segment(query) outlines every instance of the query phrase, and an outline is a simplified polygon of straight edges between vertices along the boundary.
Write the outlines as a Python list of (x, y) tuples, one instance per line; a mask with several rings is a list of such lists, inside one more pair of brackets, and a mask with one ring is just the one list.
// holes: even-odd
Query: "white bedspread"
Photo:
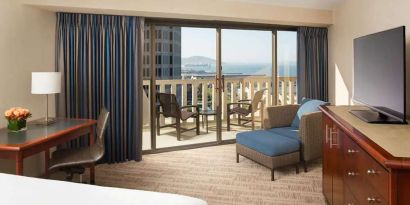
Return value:
[(162, 193), (127, 189), (106, 187), (83, 184), (59, 181), (25, 177), (0, 173), (0, 204), (3, 205), (207, 205), (205, 201), (191, 197), (173, 194)]

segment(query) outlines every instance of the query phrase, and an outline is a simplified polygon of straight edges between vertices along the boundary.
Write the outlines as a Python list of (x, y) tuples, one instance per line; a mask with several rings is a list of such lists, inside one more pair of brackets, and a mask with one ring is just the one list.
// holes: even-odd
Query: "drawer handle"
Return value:
[(350, 171), (346, 174), (349, 176), (357, 176), (358, 174), (359, 173), (351, 172)]
[(368, 169), (367, 172), (368, 175), (376, 175), (377, 173), (378, 172), (373, 169)]
[(369, 204), (378, 203), (380, 202), (380, 200), (374, 197), (367, 197), (367, 201)]
[[(338, 145), (338, 141), (337, 143), (338, 139), (338, 133), (337, 131), (333, 131), (330, 127), (329, 132), (330, 147), (331, 149), (334, 145), (335, 146), (337, 147)], [(336, 135), (336, 143), (334, 143), (334, 139), (333, 138), (334, 135)]]
[(346, 205), (354, 205), (354, 203), (349, 203)]
[(347, 153), (352, 154), (357, 153), (360, 151), (352, 149), (348, 149), (347, 152)]

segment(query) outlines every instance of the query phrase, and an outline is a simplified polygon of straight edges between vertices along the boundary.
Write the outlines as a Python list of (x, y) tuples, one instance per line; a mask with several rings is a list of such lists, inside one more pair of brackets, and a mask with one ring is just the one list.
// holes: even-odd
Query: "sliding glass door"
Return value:
[(222, 72), (224, 80), (224, 87), (222, 97), (222, 116), (223, 122), (222, 127), (222, 140), (236, 139), (236, 133), (247, 130), (256, 129), (261, 129), (261, 120), (263, 107), (272, 105), (272, 92), (273, 88), (272, 77), (272, 31), (231, 29), (222, 29), (222, 38), (221, 42), (222, 50)]
[(296, 66), (296, 32), (290, 31), (235, 29), (226, 29), (222, 27), (205, 26), (207, 27), (183, 26), (171, 24), (152, 23), (145, 26), (144, 67), (144, 115), (143, 150), (173, 150), (220, 144), (235, 141), (237, 132), (255, 129), (261, 129), (262, 109), (267, 106), (297, 103)]
[[(157, 149), (215, 142), (217, 141), (216, 117), (217, 101), (217, 94), (215, 81), (217, 72), (217, 29), (213, 28), (187, 27), (159, 25), (147, 25), (146, 30), (153, 31), (154, 34), (145, 32), (150, 36), (146, 38), (146, 52), (147, 60), (150, 56), (151, 62), (146, 60), (144, 71), (144, 78), (149, 80), (144, 81), (145, 90), (151, 90), (150, 103), (149, 103), (154, 113), (150, 113), (151, 119), (145, 130), (143, 145), (148, 149)], [(148, 87), (155, 87), (154, 91), (148, 88)], [(172, 101), (175, 97), (176, 102)], [(176, 106), (167, 106), (171, 104)]]
[(292, 104), (297, 104), (297, 35), (296, 31), (277, 31), (277, 61), (278, 66), (277, 75), (278, 89), (277, 104), (281, 105)]

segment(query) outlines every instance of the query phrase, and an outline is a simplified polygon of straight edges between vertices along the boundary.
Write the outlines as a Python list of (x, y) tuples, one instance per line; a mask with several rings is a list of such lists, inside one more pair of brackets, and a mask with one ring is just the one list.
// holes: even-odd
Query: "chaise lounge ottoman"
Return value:
[(237, 162), (239, 162), (239, 154), (271, 169), (271, 180), (274, 181), (274, 169), (284, 166), (292, 165), (296, 165), (296, 173), (299, 173), (298, 165), (301, 161), (304, 166), (304, 171), (307, 172), (307, 167), (306, 162), (318, 159), (322, 156), (322, 129), (322, 114), (319, 110), (319, 106), (328, 104), (327, 102), (305, 98), (300, 105), (285, 105), (268, 107), (264, 109), (264, 113), (263, 126), (265, 130), (260, 130), (238, 133), (236, 141), (236, 154)]
[(271, 169), (271, 180), (274, 181), (274, 169), (276, 168), (294, 164), (296, 165), (296, 173), (300, 172), (297, 165), (300, 161), (300, 140), (289, 137), (283, 136), (269, 130), (257, 130), (255, 131), (243, 132), (237, 134), (236, 144), (237, 154), (237, 162), (239, 162), (239, 154), (255, 161)]

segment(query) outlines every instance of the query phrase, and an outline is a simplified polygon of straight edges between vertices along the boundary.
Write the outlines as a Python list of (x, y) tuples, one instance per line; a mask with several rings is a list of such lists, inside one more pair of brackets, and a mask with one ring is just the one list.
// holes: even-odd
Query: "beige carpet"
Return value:
[(284, 168), (274, 173), (277, 181), (270, 181), (270, 171), (264, 167), (241, 157), (239, 165), (235, 161), (235, 145), (224, 145), (197, 149), (164, 153), (159, 154), (145, 155), (142, 162), (132, 162), (110, 165), (99, 165), (96, 169), (96, 181), (97, 185), (173, 193), (186, 195), (204, 199), (211, 205), (237, 204), (244, 205), (259, 204), (257, 205), (278, 204), (325, 204), (321, 187), (321, 166), (320, 161), (309, 165), (309, 172), (296, 175), (293, 167)]

